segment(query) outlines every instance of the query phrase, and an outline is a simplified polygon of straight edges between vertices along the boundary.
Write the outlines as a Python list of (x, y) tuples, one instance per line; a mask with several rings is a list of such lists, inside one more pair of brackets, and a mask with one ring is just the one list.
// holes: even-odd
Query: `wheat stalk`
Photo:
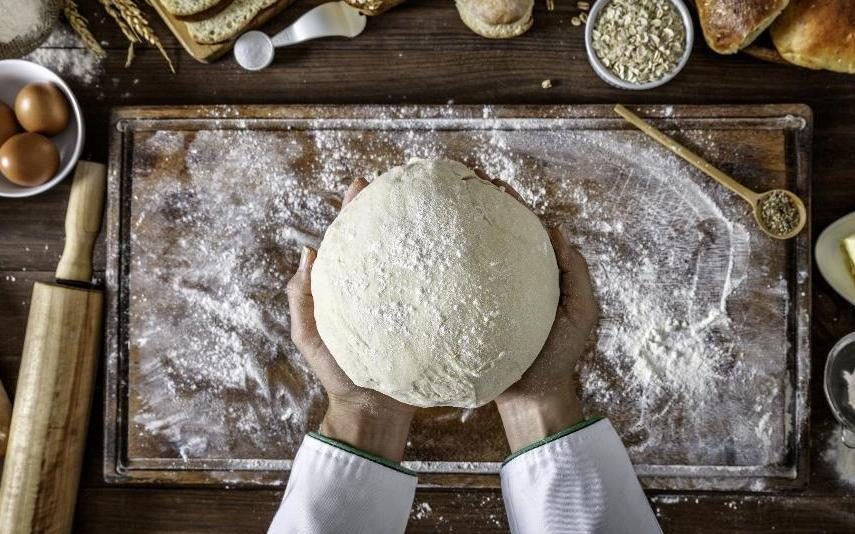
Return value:
[(156, 34), (150, 26), (145, 16), (133, 0), (100, 0), (105, 9), (117, 23), (130, 42), (129, 48), (128, 63), (133, 59), (133, 47), (135, 43), (147, 42), (158, 49), (167, 62), (171, 71), (175, 73), (174, 66)]
[(106, 58), (106, 53), (99, 43), (94, 37), (88, 27), (88, 20), (80, 14), (77, 4), (72, 0), (66, 0), (63, 7), (63, 13), (72, 28), (80, 38), (88, 49), (99, 58)]
[(140, 42), (140, 39), (124, 19), (118, 9), (113, 5), (112, 0), (100, 0), (106, 12), (112, 17), (128, 40), (129, 41), (128, 50), (125, 67), (129, 67), (134, 59), (134, 45)]

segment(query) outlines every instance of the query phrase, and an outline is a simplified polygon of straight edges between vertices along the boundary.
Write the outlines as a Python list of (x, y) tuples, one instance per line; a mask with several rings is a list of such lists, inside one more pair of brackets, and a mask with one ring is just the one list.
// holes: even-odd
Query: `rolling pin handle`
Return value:
[(57, 267), (56, 279), (87, 283), (91, 282), (93, 269), (92, 264), (92, 256), (94, 245), (100, 230), (106, 187), (106, 165), (81, 160), (77, 166), (71, 189), (65, 224), (66, 238), (63, 254)]

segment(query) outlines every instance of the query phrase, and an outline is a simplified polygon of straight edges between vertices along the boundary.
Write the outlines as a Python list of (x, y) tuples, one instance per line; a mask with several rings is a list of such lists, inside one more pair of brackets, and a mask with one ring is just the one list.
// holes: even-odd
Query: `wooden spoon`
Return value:
[[(622, 105), (615, 105), (614, 111), (640, 130), (683, 159), (716, 180), (722, 185), (735, 193), (751, 205), (754, 217), (762, 231), (773, 238), (784, 240), (792, 238), (801, 232), (806, 225), (807, 217), (805, 206), (800, 198), (790, 191), (783, 189), (774, 189), (761, 193), (754, 192), (714, 166), (701, 157), (645, 121)], [(797, 209), (799, 219), (797, 224), (790, 232), (783, 234), (778, 234), (768, 228), (762, 217), (760, 206), (766, 198), (777, 192), (784, 194)]]

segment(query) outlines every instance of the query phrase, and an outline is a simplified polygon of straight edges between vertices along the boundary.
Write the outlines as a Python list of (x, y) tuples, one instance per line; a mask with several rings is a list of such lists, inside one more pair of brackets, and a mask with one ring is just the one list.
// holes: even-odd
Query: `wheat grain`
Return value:
[(175, 70), (171, 60), (162, 45), (157, 35), (150, 26), (145, 16), (133, 0), (100, 0), (105, 9), (118, 24), (130, 42), (128, 63), (133, 59), (133, 45), (144, 41), (156, 47), (167, 62), (171, 71), (175, 74)]
[(72, 0), (66, 0), (63, 7), (63, 12), (69, 24), (85, 45), (93, 54), (99, 58), (106, 58), (106, 53), (99, 43), (94, 37), (89, 29), (87, 19), (80, 14), (77, 4)]
[(174, 67), (169, 57), (156, 34), (150, 26), (145, 16), (133, 0), (112, 0), (113, 3), (137, 35), (144, 40), (158, 49), (167, 62), (172, 72), (175, 73)]
[(134, 57), (134, 45), (140, 42), (140, 38), (136, 34), (123, 18), (117, 7), (113, 5), (112, 0), (100, 0), (101, 3), (105, 10), (117, 24), (122, 32), (129, 41), (128, 49), (125, 67), (129, 67), (133, 61)]

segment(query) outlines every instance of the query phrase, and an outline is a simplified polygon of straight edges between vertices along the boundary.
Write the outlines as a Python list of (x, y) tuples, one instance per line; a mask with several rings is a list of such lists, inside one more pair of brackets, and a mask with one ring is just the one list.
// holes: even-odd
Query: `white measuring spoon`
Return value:
[(243, 34), (235, 43), (234, 54), (237, 61), (244, 69), (255, 71), (264, 69), (272, 62), (276, 48), (288, 46), (317, 38), (337, 36), (353, 38), (361, 34), (366, 25), (366, 16), (343, 1), (322, 4), (306, 13), (290, 26), (284, 29), (271, 38), (262, 31), (251, 31)]

